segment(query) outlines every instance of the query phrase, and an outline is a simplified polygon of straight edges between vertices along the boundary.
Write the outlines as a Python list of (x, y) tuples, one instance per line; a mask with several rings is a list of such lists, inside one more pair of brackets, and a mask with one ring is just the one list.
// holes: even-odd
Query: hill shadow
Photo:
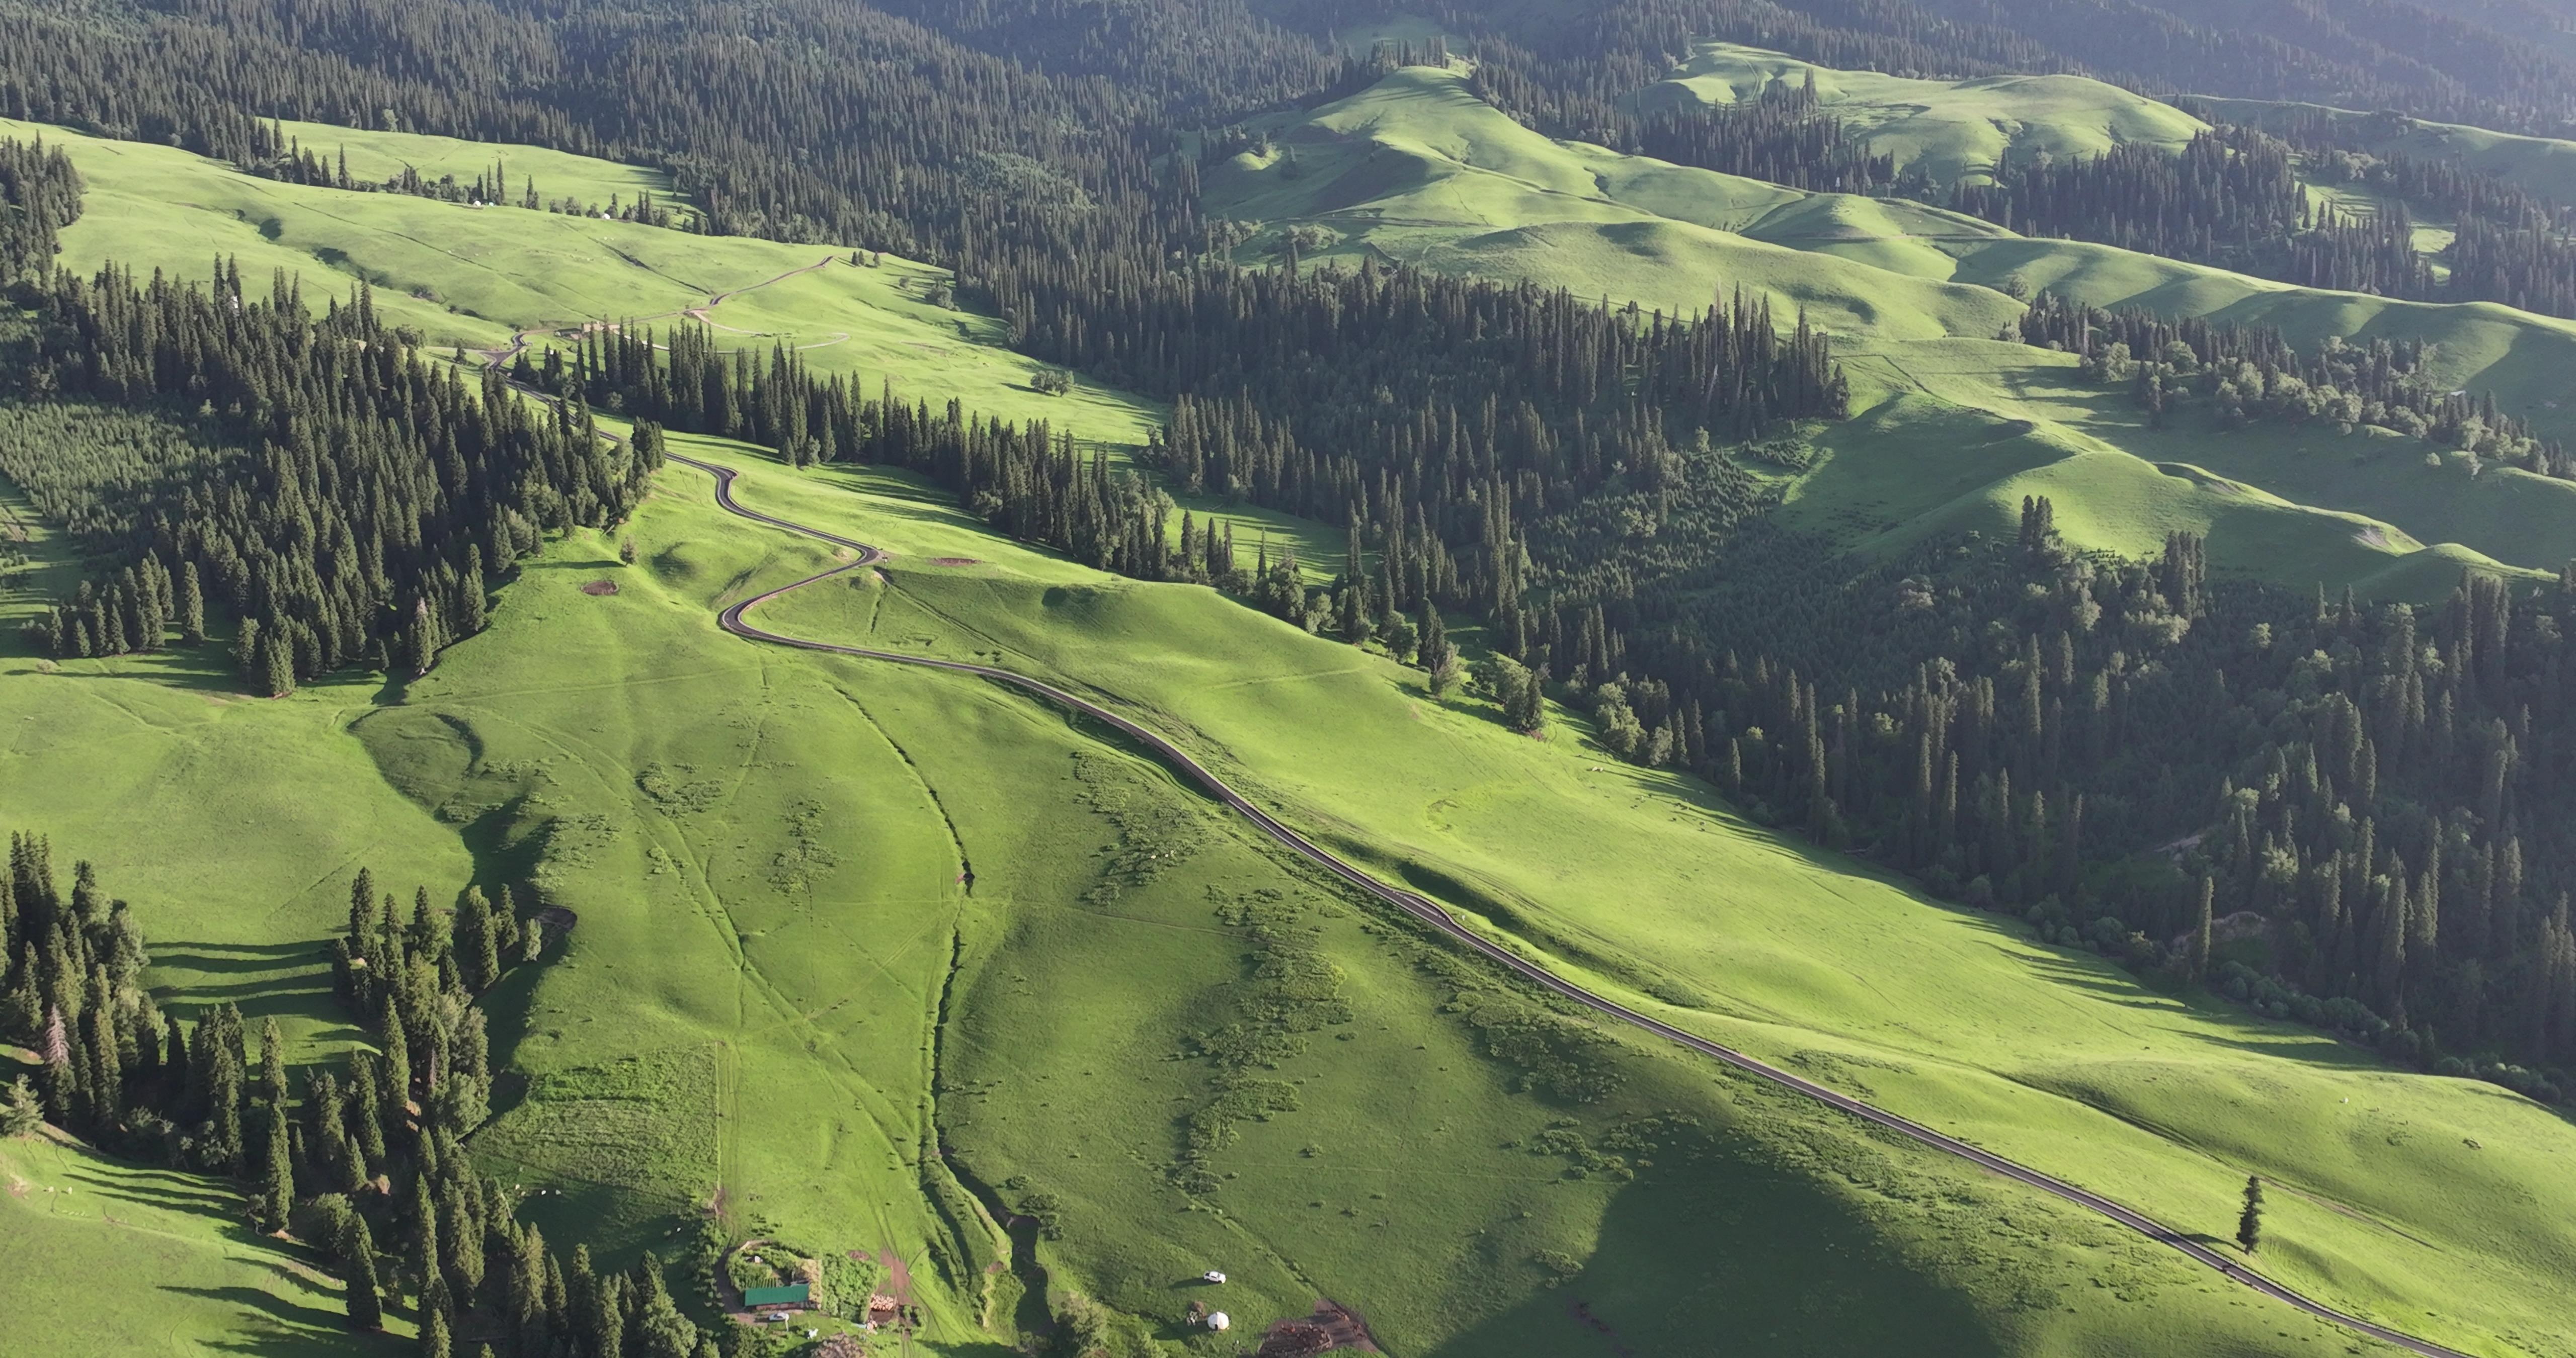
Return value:
[[(1902, 1258), (1848, 1201), (1803, 1175), (1782, 1170), (1739, 1143), (1711, 1141), (1694, 1148), (1668, 1147), (1655, 1154), (1656, 1168), (1612, 1197), (1589, 1257), (1480, 1258), (1491, 1279), (1526, 1292), (1526, 1299), (1427, 1351), (1428, 1358), (1486, 1358), (1505, 1353), (1545, 1353), (1554, 1358), (1658, 1358), (1662, 1355), (1721, 1353), (1796, 1355), (1904, 1354), (1912, 1358), (1986, 1358), (2009, 1347), (1962, 1293), (1939, 1284), (1923, 1266)], [(1490, 1243), (1468, 1247), (1494, 1254)]]

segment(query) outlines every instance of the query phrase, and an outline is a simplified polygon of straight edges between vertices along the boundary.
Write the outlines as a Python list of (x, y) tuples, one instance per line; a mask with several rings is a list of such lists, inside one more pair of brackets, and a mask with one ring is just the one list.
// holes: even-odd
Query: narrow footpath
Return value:
[(1595, 994), (1506, 949), (1460, 923), (1446, 908), (1419, 894), (1392, 887), (1320, 847), (1246, 798), (1167, 739), (1140, 724), (1040, 680), (991, 666), (812, 641), (768, 631), (746, 620), (752, 609), (794, 590), (880, 563), (885, 554), (871, 545), (742, 506), (733, 496), (734, 469), (670, 452), (666, 459), (712, 475), (719, 507), (739, 517), (857, 552), (857, 560), (730, 605), (718, 617), (722, 628), (744, 638), (809, 650), (973, 675), (1026, 691), (1113, 728), (1149, 750), (1293, 852), (1542, 987), (1602, 1014), (1995, 1173), (2093, 1211), (2253, 1290), (2314, 1316), (2427, 1358), (2473, 1358), (2466, 1354), (2336, 1310), (2248, 1268), (2232, 1255), (2159, 1223), (2146, 1215), (2112, 1200), (1788, 1072)]

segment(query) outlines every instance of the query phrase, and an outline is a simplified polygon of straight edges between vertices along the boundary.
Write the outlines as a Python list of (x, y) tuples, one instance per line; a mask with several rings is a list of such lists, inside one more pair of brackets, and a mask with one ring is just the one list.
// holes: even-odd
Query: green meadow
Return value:
[[(714, 626), (724, 604), (827, 568), (826, 549), (719, 513), (702, 473), (670, 466), (630, 525), (556, 540), (502, 594), (491, 625), (410, 683), (348, 678), (268, 701), (240, 697), (219, 649), (57, 664), (24, 653), (15, 623), (70, 578), (69, 550), (6, 491), (35, 566), (0, 579), (0, 824), (43, 832), (135, 903), (174, 1011), (230, 1000), (280, 1019), (308, 1061), (346, 1047), (322, 954), (360, 864), (392, 886), (530, 885), (580, 919), (562, 953), (488, 999), (511, 1075), (471, 1148), (557, 1240), (631, 1260), (713, 1214), (730, 1230), (868, 1258), (927, 1315), (922, 1348), (1000, 1358), (1068, 1292), (1108, 1301), (1136, 1344), (1230, 1352), (1182, 1319), (1195, 1300), (1257, 1325), (1334, 1299), (1407, 1355), (1744, 1351), (2176, 1355), (2376, 1351), (2086, 1215), (1536, 997), (1315, 876), (1138, 752), (1021, 695), (969, 678), (745, 643)], [(2320, 1035), (2180, 995), (1752, 824), (1690, 779), (1616, 763), (1560, 712), (1541, 741), (1510, 734), (1483, 700), (1194, 587), (1124, 581), (1002, 539), (912, 478), (866, 467), (789, 470), (740, 445), (673, 440), (742, 469), (746, 503), (889, 548), (892, 558), (767, 605), (768, 625), (828, 640), (1002, 664), (1080, 689), (1169, 733), (1325, 844), (1450, 903), (1491, 936), (1628, 1003), (2222, 1240), (2246, 1174), (2276, 1184), (2260, 1267), (2331, 1303), (2482, 1355), (2576, 1355), (2576, 1126), (2494, 1086), (2398, 1073)], [(1276, 151), (1210, 171), (1221, 216), (1329, 235), (1309, 257), (1391, 257), (1681, 309), (1737, 282), (1846, 336), (1857, 411), (1792, 487), (1785, 513), (1862, 551), (2007, 523), (2022, 494), (2049, 493), (2070, 539), (2134, 553), (2203, 530), (2217, 569), (2430, 598), (2468, 569), (2543, 569), (2576, 554), (2576, 505), (2557, 482), (2424, 460), (2424, 445), (2363, 435), (2154, 429), (2058, 356), (1990, 338), (2020, 312), (2003, 283), (2324, 334), (2438, 337), (2448, 369), (2542, 415), (2576, 328), (2492, 307), (2410, 307), (2018, 236), (1918, 206), (1791, 191), (1544, 139), (1467, 98), (1456, 76), (1418, 68), (1272, 128)], [(52, 130), (90, 182), (65, 258), (203, 278), (217, 253), (300, 273), (310, 296), (368, 280), (381, 307), (473, 363), (604, 320), (696, 315), (748, 349), (792, 344), (815, 369), (1132, 446), (1160, 408), (1093, 385), (1046, 397), (993, 320), (944, 305), (947, 275), (909, 262), (541, 213), (279, 185), (176, 152)], [(335, 1344), (336, 1300), (291, 1245), (253, 1238), (221, 1185), (123, 1168), (50, 1143), (0, 1145), (0, 1264), (13, 1321), (150, 1250), (157, 1290), (114, 1317), (47, 1312), (67, 1354)], [(550, 194), (661, 191), (642, 170), (395, 134), (291, 127), (373, 177), (406, 163), (468, 178), (496, 155)], [(2068, 106), (2072, 138), (2176, 131), (2104, 86), (1962, 92), (1904, 136), (1963, 163), (2047, 97)], [(1334, 562), (1333, 531), (1202, 501), (1235, 524)], [(70, 1207), (121, 1195), (99, 1222)]]
[(2293, 119), (2322, 116), (2345, 127), (2363, 129), (2366, 148), (2376, 152), (2455, 158), (2470, 168), (2500, 176), (2541, 197), (2561, 203), (2576, 203), (2576, 141), (2497, 132), (2485, 128), (2420, 119), (2387, 120), (2366, 112), (2314, 104), (2207, 96), (2194, 97), (2227, 121), (2265, 128), (2285, 128)]
[(896, 547), (884, 575), (817, 587), (772, 605), (771, 625), (818, 637), (992, 660), (1077, 685), (1175, 733), (1321, 839), (1482, 919), (1496, 933), (1625, 1000), (2146, 1208), (2180, 1227), (2223, 1237), (2247, 1172), (2288, 1185), (2282, 1252), (2264, 1265), (2340, 1304), (2475, 1348), (2511, 1337), (2538, 1353), (2571, 1342), (2550, 1300), (2576, 1249), (2558, 1192), (2576, 1133), (2559, 1115), (2484, 1085), (2391, 1073), (2360, 1052), (2298, 1029), (2147, 991), (2090, 954), (2038, 944), (2017, 924), (1937, 907), (1899, 885), (1749, 825), (1690, 780), (1609, 763), (1571, 722), (1538, 743), (1511, 734), (1475, 699), (1430, 700), (1413, 673), (1258, 616), (1203, 589), (1067, 577), (1072, 568), (1035, 554), (986, 546), (977, 568), (904, 567), (908, 556), (956, 554), (972, 522), (927, 514), (908, 484), (861, 468), (746, 477), (747, 502)]
[(346, 1331), (340, 1285), (299, 1249), (252, 1235), (241, 1219), (236, 1191), (219, 1181), (125, 1164), (51, 1137), (0, 1142), (0, 1259), (12, 1275), (6, 1292), (10, 1340), (21, 1344), (43, 1335), (41, 1352), (188, 1355), (230, 1351), (310, 1358), (350, 1352), (393, 1356), (409, 1346), (388, 1336), (360, 1342)]
[(2179, 148), (2207, 125), (2173, 107), (2102, 81), (2067, 75), (2004, 75), (1955, 82), (1834, 69), (1753, 47), (1715, 42), (1698, 44), (1672, 73), (1636, 95), (1640, 109), (1742, 102), (1776, 85), (1796, 89), (1812, 79), (1821, 105), (1866, 137), (1875, 152), (1895, 155), (1900, 168), (1919, 166), (1940, 183), (1988, 173), (2009, 160), (2045, 154), (2057, 159), (2100, 154), (2117, 145), (2142, 142)]
[[(703, 476), (674, 467), (631, 527), (638, 565), (590, 534), (559, 542), (508, 590), (493, 625), (408, 686), (228, 704), (213, 724), (139, 723), (8, 757), (9, 817), (100, 863), (158, 943), (156, 981), (183, 987), (221, 956), (295, 957), (290, 976), (249, 969), (224, 994), (290, 1017), (313, 1060), (344, 1044), (314, 959), (357, 863), (393, 882), (529, 881), (581, 920), (564, 954), (487, 999), (517, 1080), (471, 1148), (557, 1238), (630, 1259), (714, 1211), (731, 1230), (896, 1261), (933, 1352), (994, 1353), (1043, 1314), (1042, 1289), (1100, 1297), (1175, 1340), (1188, 1301), (1208, 1298), (1253, 1322), (1339, 1300), (1403, 1352), (1556, 1353), (1607, 1322), (1627, 1341), (1669, 1350), (1718, 1325), (1743, 1326), (1777, 1352), (1841, 1353), (1854, 1338), (1923, 1352), (2122, 1351), (2145, 1314), (2186, 1343), (2276, 1332), (2285, 1322), (2112, 1228), (1617, 1032), (1571, 1020), (1313, 880), (1153, 765), (1040, 707), (976, 681), (753, 646), (713, 628), (722, 601), (820, 568), (829, 557), (715, 512)], [(303, 913), (220, 906), (152, 872), (161, 846), (59, 808), (28, 772), (66, 765), (142, 779), (233, 756), (287, 730), (350, 775), (328, 793), (344, 816), (397, 822), (363, 845), (250, 835), (226, 874), (247, 898), (309, 883)], [(887, 570), (1095, 596), (1115, 581), (995, 539), (899, 478), (859, 497), (842, 481), (760, 469), (750, 493), (808, 498), (906, 549)], [(89, 702), (134, 706), (178, 688), (170, 675), (15, 661), (0, 688), (48, 728)], [(220, 1185), (144, 1175), (163, 1211), (194, 1207), (180, 1279), (273, 1255)], [(328, 1329), (330, 1302), (213, 1286), (159, 1324), (194, 1339), (271, 1316), (262, 1349)], [(1200, 1164), (1215, 1186), (1176, 1187), (1185, 1122), (1221, 1096), (1212, 1051), (1246, 1027), (1267, 1043), (1244, 1069), (1262, 1100)], [(1242, 646), (1235, 690), (1273, 691), (1280, 629), (1200, 589), (1154, 592), (1216, 616)], [(0, 1244), (15, 1279), (66, 1296), (97, 1247), (48, 1227)], [(1322, 981), (1310, 1026), (1267, 1032), (1266, 957), (1289, 949), (1299, 975)], [(186, 802), (155, 807), (166, 834), (214, 838), (232, 822)], [(1292, 632), (1299, 660), (1386, 679), (1382, 664)], [(896, 605), (879, 627), (939, 643), (924, 614)], [(114, 1326), (76, 1328), (62, 1352), (118, 1350)], [(1212, 1265), (1233, 1279), (1212, 1298), (1185, 1282)], [(1054, 1223), (1014, 1242), (1003, 1213)], [(2310, 1346), (2334, 1341), (2320, 1326), (2289, 1325)]]
[[(2434, 305), (2301, 288), (2105, 246), (2021, 237), (1990, 224), (1906, 201), (1810, 193), (1543, 137), (1473, 97), (1459, 73), (1415, 66), (1345, 100), (1257, 123), (1271, 143), (1208, 172), (1213, 210), (1263, 227), (1237, 255), (1277, 260), (1295, 233), (1305, 259), (1391, 259), (1474, 276), (1533, 279), (1666, 311), (1695, 310), (1739, 286), (1832, 331), (1841, 342), (1860, 418), (1813, 435), (1828, 459), (1791, 491), (1800, 522), (1861, 550), (1893, 549), (1939, 531), (2009, 531), (2024, 495), (2050, 494), (2071, 541), (2129, 554), (2155, 550), (2170, 530), (2206, 533), (2215, 565), (2287, 584), (2423, 600), (2446, 595), (2464, 569), (2537, 578), (2576, 554), (2576, 486), (2516, 471), (2474, 467), (2453, 456), (2427, 467), (2425, 444), (2321, 429), (2220, 431), (2203, 421), (2155, 431), (2121, 392), (2081, 385), (2071, 358), (1992, 338), (2022, 310), (2012, 296), (2046, 291), (2094, 305), (2276, 327), (2305, 347), (2331, 337), (2429, 341), (2441, 380), (2496, 394), (2500, 406), (2554, 437), (2576, 434), (2563, 376), (2576, 362), (2576, 325), (2490, 304)], [(1955, 167), (2021, 144), (2076, 155), (2125, 139), (2186, 140), (2200, 124), (2124, 90), (2074, 78), (1929, 83), (1817, 68), (1819, 94), (1888, 147)], [(1723, 101), (1806, 76), (1805, 65), (1741, 49), (1706, 49), (1652, 97)]]

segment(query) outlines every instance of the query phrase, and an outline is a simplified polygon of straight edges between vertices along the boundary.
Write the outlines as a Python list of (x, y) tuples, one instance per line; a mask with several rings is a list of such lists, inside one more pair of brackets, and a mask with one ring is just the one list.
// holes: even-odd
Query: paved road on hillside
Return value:
[(2233, 1280), (2301, 1311), (2427, 1358), (2471, 1358), (2459, 1352), (2335, 1310), (2247, 1268), (2231, 1254), (2176, 1231), (2127, 1206), (1846, 1095), (1594, 994), (1469, 929), (1433, 900), (1386, 884), (1320, 847), (1239, 793), (1169, 740), (1132, 720), (1040, 680), (991, 666), (812, 641), (765, 630), (745, 619), (750, 610), (796, 589), (878, 564), (886, 555), (871, 545), (745, 507), (733, 497), (734, 469), (667, 451), (666, 458), (714, 476), (717, 504), (737, 516), (857, 552), (852, 562), (730, 605), (720, 615), (720, 626), (739, 636), (796, 648), (979, 676), (1028, 692), (1114, 728), (1145, 747), (1289, 849), (1356, 887), (1542, 986), (1583, 1006), (1931, 1147), (2100, 1214)]

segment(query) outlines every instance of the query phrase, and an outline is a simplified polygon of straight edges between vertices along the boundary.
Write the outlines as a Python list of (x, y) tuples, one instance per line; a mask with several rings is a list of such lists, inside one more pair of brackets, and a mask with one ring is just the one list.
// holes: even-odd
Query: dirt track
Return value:
[(718, 505), (736, 516), (857, 552), (856, 560), (728, 606), (719, 616), (720, 625), (737, 636), (792, 647), (978, 676), (1031, 693), (1118, 730), (1232, 808), (1279, 843), (1380, 901), (1385, 902), (1533, 982), (1593, 1010), (1923, 1144), (2101, 1215), (2245, 1286), (2318, 1318), (2428, 1358), (2466, 1358), (2471, 1356), (2341, 1312), (2251, 1270), (2227, 1252), (2180, 1233), (2122, 1204), (1823, 1086), (1609, 1000), (1561, 978), (1459, 922), (1445, 907), (1418, 894), (1387, 885), (1317, 845), (1235, 791), (1173, 743), (1144, 726), (1045, 682), (1003, 668), (819, 642), (769, 632), (745, 620), (751, 609), (794, 590), (878, 563), (884, 556), (876, 547), (744, 507), (733, 498), (734, 469), (677, 454), (665, 454), (671, 460), (714, 476)]

